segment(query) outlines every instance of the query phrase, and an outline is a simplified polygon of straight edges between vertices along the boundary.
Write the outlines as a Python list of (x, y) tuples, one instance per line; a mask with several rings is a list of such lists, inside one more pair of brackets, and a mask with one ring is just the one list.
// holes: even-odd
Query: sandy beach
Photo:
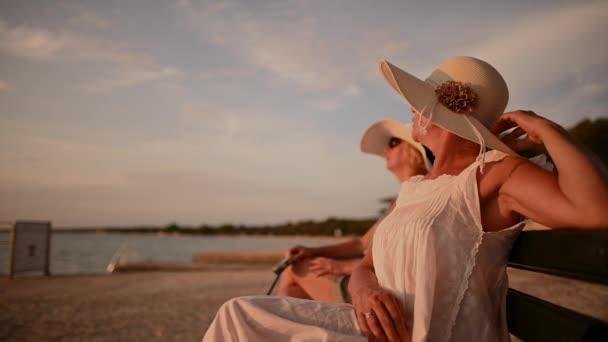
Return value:
[(200, 341), (220, 305), (227, 299), (242, 295), (265, 294), (273, 278), (271, 270), (258, 270), (181, 272), (142, 272), (97, 276), (22, 277), (11, 280), (6, 278), (0, 279), (0, 340), (19, 341)]
[[(247, 269), (165, 272), (138, 272), (98, 276), (71, 276), (4, 278), (0, 279), (0, 340), (15, 341), (200, 341), (220, 305), (226, 300), (235, 296), (264, 294), (275, 277), (270, 268)], [(608, 321), (608, 287), (561, 279), (550, 276), (536, 276), (524, 271), (509, 270), (512, 287)]]

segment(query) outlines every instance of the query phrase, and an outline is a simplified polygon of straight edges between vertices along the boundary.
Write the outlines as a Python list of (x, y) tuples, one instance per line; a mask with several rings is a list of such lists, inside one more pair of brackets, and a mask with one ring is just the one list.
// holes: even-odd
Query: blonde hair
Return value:
[(425, 165), (424, 157), (422, 156), (420, 151), (410, 144), (404, 141), (404, 142), (407, 147), (406, 154), (407, 152), (408, 163), (411, 170), (413, 170), (415, 175), (424, 175), (428, 172)]

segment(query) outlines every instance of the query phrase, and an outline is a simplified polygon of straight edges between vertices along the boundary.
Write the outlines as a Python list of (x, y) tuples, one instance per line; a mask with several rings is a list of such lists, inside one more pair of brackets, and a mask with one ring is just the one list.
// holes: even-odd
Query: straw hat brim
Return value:
[(360, 146), (360, 150), (365, 153), (374, 154), (384, 158), (385, 154), (384, 151), (389, 141), (392, 137), (396, 137), (413, 146), (423, 157), (427, 171), (430, 171), (432, 165), (427, 156), (424, 147), (419, 143), (413, 140), (412, 135), (412, 124), (404, 124), (398, 120), (384, 119), (376, 122), (370, 125), (365, 131), (361, 139)]
[[(518, 156), (515, 152), (505, 144), (477, 119), (473, 116), (462, 113), (457, 113), (453, 112), (443, 105), (439, 103), (434, 107), (430, 121), (439, 126), (463, 138), (476, 143), (480, 143), (479, 139), (474, 129), (467, 121), (468, 120), (477, 130), (483, 138), (487, 147), (501, 151), (514, 156)], [(430, 111), (423, 111), (424, 108), (436, 100), (435, 89), (432, 85), (419, 79), (384, 60), (380, 60), (379, 65), (382, 74), (391, 87), (399, 94), (413, 107), (428, 119)]]

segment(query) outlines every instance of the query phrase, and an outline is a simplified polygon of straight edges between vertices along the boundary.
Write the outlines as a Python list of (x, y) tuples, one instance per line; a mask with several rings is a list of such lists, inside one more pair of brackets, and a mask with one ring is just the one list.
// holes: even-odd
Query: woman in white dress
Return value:
[[(332, 302), (351, 302), (347, 287), (353, 270), (360, 262), (370, 243), (378, 223), (394, 208), (394, 201), (385, 212), (363, 236), (336, 244), (317, 247), (293, 246), (286, 251), (286, 257), (291, 257), (294, 263), (284, 271), (278, 286), (277, 295)], [(403, 123), (397, 120), (385, 119), (374, 123), (367, 128), (362, 137), (360, 147), (362, 152), (381, 156), (385, 161), (386, 167), (397, 179), (401, 183), (416, 175), (425, 175), (431, 168), (431, 163), (423, 146), (412, 139), (412, 125)]]
[[(353, 274), (349, 287), (354, 305), (325, 303), (282, 297), (243, 297), (234, 299), (222, 305), (203, 341), (340, 341), (375, 340), (382, 341), (509, 341), (506, 323), (505, 304), (507, 287), (506, 264), (509, 251), (526, 217), (551, 227), (608, 227), (608, 178), (605, 170), (571, 139), (565, 130), (553, 122), (528, 111), (518, 111), (502, 114), (508, 101), (508, 89), (501, 75), (487, 63), (473, 57), (454, 57), (443, 63), (425, 80), (421, 80), (385, 61), (380, 61), (380, 69), (387, 82), (409, 103), (414, 114), (414, 138), (431, 149), (435, 156), (434, 168), (427, 175), (414, 177), (403, 183), (395, 208), (376, 229), (371, 248)], [(544, 144), (559, 173), (551, 173), (518, 156), (514, 151), (531, 144)], [(517, 127), (500, 140), (493, 133)]]

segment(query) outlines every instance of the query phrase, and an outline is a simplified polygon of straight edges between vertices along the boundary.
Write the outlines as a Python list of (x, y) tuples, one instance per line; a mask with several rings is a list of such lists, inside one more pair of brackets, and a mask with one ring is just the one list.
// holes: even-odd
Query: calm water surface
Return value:
[[(251, 249), (284, 248), (297, 244), (315, 246), (332, 243), (336, 241), (329, 238), (301, 239), (295, 238), (231, 237), (187, 236), (106, 233), (102, 234), (90, 233), (53, 233), (51, 239), (51, 257), (50, 268), (52, 274), (90, 274), (105, 273), (108, 264), (119, 250), (125, 250), (122, 254), (122, 260), (126, 262), (191, 262), (193, 253), (208, 251), (231, 251)], [(0, 274), (7, 274), (9, 270), (10, 234), (6, 232), (0, 232)]]

